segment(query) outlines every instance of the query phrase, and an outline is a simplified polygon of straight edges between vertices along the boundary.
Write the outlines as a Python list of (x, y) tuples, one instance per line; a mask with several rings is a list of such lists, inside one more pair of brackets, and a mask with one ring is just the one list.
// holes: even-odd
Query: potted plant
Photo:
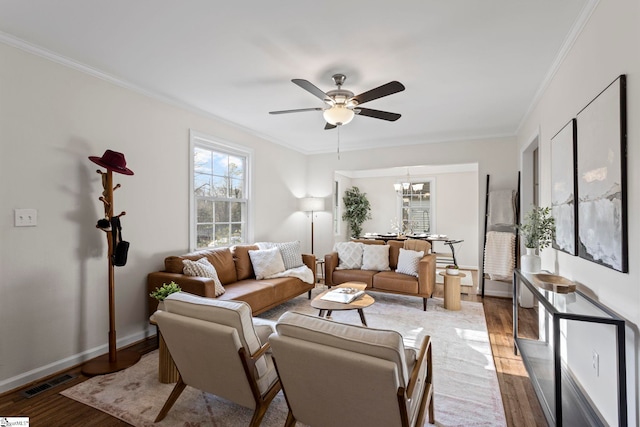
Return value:
[(459, 273), (459, 268), (457, 265), (453, 264), (446, 266), (446, 274), (449, 275), (458, 275)]
[(156, 287), (154, 291), (149, 294), (152, 297), (158, 300), (158, 309), (161, 310), (164, 308), (164, 299), (171, 294), (176, 292), (180, 292), (182, 290), (179, 285), (172, 281), (169, 284), (163, 283), (163, 285), (159, 287)]
[(555, 235), (555, 223), (554, 219), (551, 215), (551, 209), (548, 207), (533, 207), (526, 215), (523, 222), (517, 227), (526, 249), (526, 254), (521, 257), (521, 268), (523, 272), (531, 272), (535, 273), (540, 271), (541, 267), (540, 257), (536, 253), (536, 249), (541, 250), (551, 245), (551, 243)]
[(365, 193), (360, 192), (359, 187), (354, 186), (344, 192), (343, 201), (346, 208), (342, 216), (342, 220), (347, 221), (349, 227), (350, 235), (355, 238), (358, 238), (362, 232), (362, 225), (367, 219), (371, 219), (371, 207)]

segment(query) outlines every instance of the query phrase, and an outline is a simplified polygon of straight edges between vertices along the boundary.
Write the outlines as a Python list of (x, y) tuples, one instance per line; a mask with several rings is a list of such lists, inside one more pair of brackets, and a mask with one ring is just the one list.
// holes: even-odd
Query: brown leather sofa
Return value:
[[(251, 307), (254, 316), (306, 292), (311, 296), (311, 291), (315, 286), (316, 276), (315, 255), (302, 254), (304, 264), (308, 266), (313, 273), (314, 280), (313, 284), (306, 283), (297, 278), (289, 277), (257, 280), (253, 268), (249, 254), (249, 250), (258, 250), (258, 245), (240, 245), (229, 248), (217, 248), (198, 251), (178, 256), (169, 256), (164, 259), (165, 270), (148, 274), (147, 281), (147, 294), (166, 283), (175, 282), (186, 292), (200, 296), (214, 298), (221, 300), (237, 300), (247, 302)], [(195, 261), (205, 256), (215, 269), (221, 282), (225, 289), (225, 293), (215, 298), (215, 286), (213, 279), (193, 276), (183, 275), (183, 260), (187, 259)], [(156, 310), (158, 301), (148, 296), (148, 312), (150, 317)]]
[[(333, 252), (325, 256), (325, 284), (329, 287), (351, 281), (367, 283), (367, 290), (423, 297), (423, 311), (427, 309), (427, 299), (431, 297), (435, 288), (436, 278), (436, 254), (427, 254), (421, 259), (418, 266), (418, 277), (395, 272), (397, 267), (400, 248), (415, 250), (423, 250), (427, 253), (431, 243), (425, 241), (410, 239), (405, 241), (388, 241), (389, 248), (389, 265), (392, 271), (384, 271), (353, 269), (335, 269), (339, 264), (338, 252)], [(386, 244), (380, 240), (363, 240), (354, 241), (365, 244)]]

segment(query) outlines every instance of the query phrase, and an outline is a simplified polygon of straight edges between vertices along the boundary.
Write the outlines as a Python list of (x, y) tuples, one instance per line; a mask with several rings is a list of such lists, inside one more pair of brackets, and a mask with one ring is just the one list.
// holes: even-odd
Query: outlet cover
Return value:
[(14, 222), (15, 227), (22, 227), (37, 226), (37, 209), (15, 209), (14, 212), (15, 218), (14, 216), (15, 224)]

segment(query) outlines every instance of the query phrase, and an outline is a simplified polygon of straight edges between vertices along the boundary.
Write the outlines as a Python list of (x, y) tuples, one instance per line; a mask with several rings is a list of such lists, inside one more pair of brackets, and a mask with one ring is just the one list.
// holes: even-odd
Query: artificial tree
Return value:
[(362, 193), (358, 187), (354, 186), (345, 191), (343, 198), (345, 209), (341, 218), (348, 223), (350, 233), (351, 237), (357, 238), (361, 235), (362, 229), (362, 225), (366, 220), (371, 219), (371, 208), (370, 203), (366, 197), (366, 193)]

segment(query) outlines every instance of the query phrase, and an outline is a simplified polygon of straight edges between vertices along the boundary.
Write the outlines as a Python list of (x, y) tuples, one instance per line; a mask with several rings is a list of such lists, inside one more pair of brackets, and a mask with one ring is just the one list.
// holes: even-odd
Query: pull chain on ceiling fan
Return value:
[(284, 114), (311, 111), (323, 111), (323, 116), (326, 122), (325, 130), (331, 129), (347, 124), (352, 121), (355, 115), (365, 116), (388, 121), (395, 121), (401, 118), (400, 114), (377, 110), (360, 107), (364, 103), (405, 90), (404, 85), (397, 81), (393, 81), (355, 96), (352, 91), (342, 89), (346, 76), (342, 74), (334, 74), (332, 78), (337, 88), (326, 93), (305, 79), (293, 79), (292, 82), (317, 97), (327, 104), (326, 108), (319, 107), (276, 111), (272, 111), (268, 114)]

